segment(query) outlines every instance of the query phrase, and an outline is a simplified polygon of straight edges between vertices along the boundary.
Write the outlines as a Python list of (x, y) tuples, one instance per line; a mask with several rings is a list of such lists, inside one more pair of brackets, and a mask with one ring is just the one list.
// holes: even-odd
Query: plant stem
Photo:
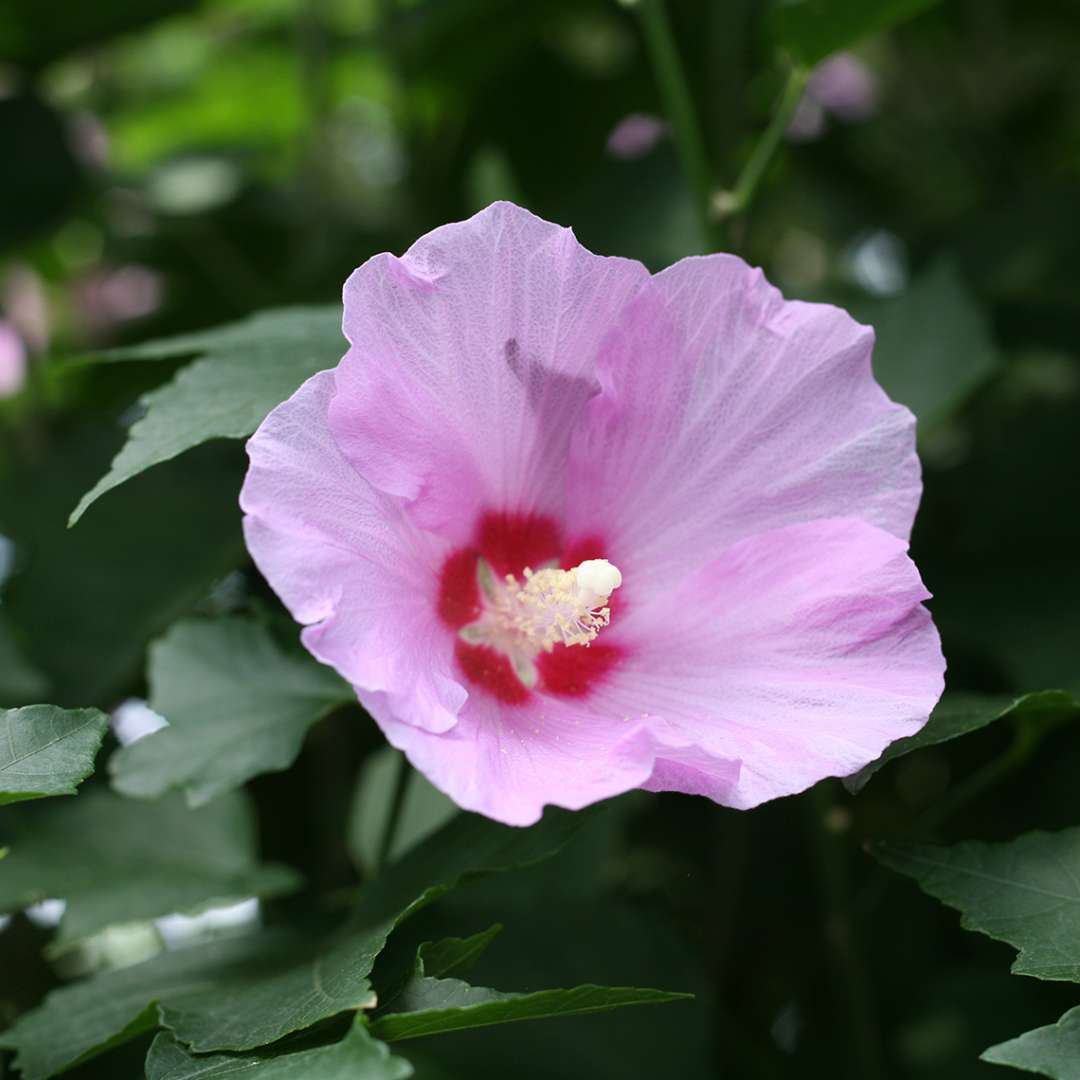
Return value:
[(776, 110), (769, 124), (760, 137), (731, 191), (720, 192), (712, 199), (710, 209), (717, 218), (729, 218), (745, 211), (751, 203), (759, 183), (773, 157), (803, 95), (809, 72), (805, 67), (797, 65), (791, 70)]
[(381, 871), (388, 859), (399, 827), (411, 777), (412, 771), (406, 756), (402, 753), (398, 758), (393, 790), (387, 816), (385, 821), (376, 859), (376, 870)]
[(830, 812), (834, 806), (828, 782), (822, 782), (812, 789), (805, 802), (813, 846), (822, 909), (825, 921), (825, 937), (836, 971), (835, 983), (846, 1014), (846, 1025), (852, 1040), (850, 1068), (846, 1072), (863, 1080), (880, 1080), (884, 1073), (872, 982), (867, 971), (852, 914), (847, 856), (841, 837), (830, 825)]
[(710, 210), (713, 188), (712, 174), (699, 121), (681, 60), (676, 46), (663, 0), (641, 0), (640, 7), (643, 29), (655, 76), (667, 116), (670, 122), (683, 169), (694, 199), (705, 247), (713, 248), (714, 230)]

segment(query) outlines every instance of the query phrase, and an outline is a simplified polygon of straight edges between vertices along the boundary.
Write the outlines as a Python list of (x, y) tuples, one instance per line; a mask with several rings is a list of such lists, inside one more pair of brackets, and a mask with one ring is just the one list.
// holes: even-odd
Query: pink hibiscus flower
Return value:
[(941, 693), (944, 661), (906, 541), (922, 488), (910, 412), (888, 400), (871, 375), (872, 332), (831, 306), (787, 301), (741, 259), (725, 255), (686, 259), (653, 277), (636, 261), (593, 256), (565, 230), (510, 204), (495, 204), (467, 221), (433, 230), (400, 258), (385, 253), (369, 260), (346, 282), (344, 328), (351, 347), (337, 368), (314, 376), (267, 418), (248, 444), (251, 466), (241, 495), (247, 542), (257, 565), (300, 623), (305, 647), (348, 679), (391, 743), (459, 805), (514, 825), (535, 822), (546, 803), (574, 809), (635, 787), (701, 794), (742, 809), (863, 767), (895, 739), (918, 731)]

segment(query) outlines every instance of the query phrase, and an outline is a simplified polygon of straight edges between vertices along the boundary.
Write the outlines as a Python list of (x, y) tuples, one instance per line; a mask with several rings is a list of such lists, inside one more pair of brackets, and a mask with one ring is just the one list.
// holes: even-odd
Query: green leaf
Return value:
[[(462, 814), (390, 867), (363, 892), (347, 928), (315, 939), (306, 933), (269, 933), (163, 954), (144, 963), (61, 988), (0, 1036), (0, 1045), (14, 1049), (25, 1080), (41, 1080), (155, 1025), (146, 1015), (160, 1009), (161, 1021), (195, 1051), (246, 1050), (261, 1046), (346, 1011), (374, 1006), (369, 974), (393, 927), (467, 878), (527, 865), (554, 854), (585, 822), (603, 810), (589, 810), (574, 814), (550, 808), (539, 824), (527, 829), (510, 828), (471, 814)], [(223, 799), (196, 813), (207, 814), (227, 800)]]
[(1002, 719), (1044, 724), (1080, 713), (1080, 701), (1067, 691), (1048, 690), (1030, 693), (1014, 699), (953, 694), (946, 695), (935, 709), (926, 725), (915, 735), (900, 739), (890, 745), (879, 758), (843, 781), (849, 792), (857, 793), (877, 771), (895, 759), (915, 751), (969, 734)]
[(471, 968), (494, 938), (502, 931), (502, 924), (494, 924), (485, 931), (466, 938), (448, 938), (435, 942), (424, 942), (417, 947), (415, 939), (408, 934), (396, 934), (380, 957), (372, 976), (376, 989), (380, 1012), (387, 1012), (405, 989), (415, 978), (425, 975), (438, 978), (451, 975), (462, 976)]
[(947, 416), (1001, 365), (1002, 358), (992, 339), (988, 318), (950, 260), (939, 259), (913, 281), (900, 296), (853, 305), (854, 316), (874, 326), (876, 338), (872, 364), (876, 377), (890, 396), (911, 408), (924, 428)]
[(127, 441), (105, 475), (81, 498), (68, 523), (74, 524), (101, 495), (153, 465), (164, 462), (208, 440), (218, 438), (241, 438), (250, 435), (271, 409), (293, 393), (308, 377), (337, 363), (344, 351), (340, 306), (284, 308), (260, 312), (244, 320), (202, 332), (158, 340), (110, 353), (113, 360), (159, 359), (197, 353), (201, 358), (181, 369), (172, 380), (141, 398), (144, 415), (132, 426)]
[(605, 1011), (627, 1005), (657, 1003), (692, 998), (693, 995), (624, 987), (580, 986), (569, 990), (557, 989), (526, 993), (506, 993), (482, 987), (473, 987), (447, 974), (466, 971), (502, 928), (496, 925), (467, 939), (453, 938), (421, 945), (417, 951), (412, 973), (388, 998), (372, 1026), (372, 1031), (387, 1039), (401, 1039), (523, 1020)]
[(223, 941), (163, 954), (146, 962), (117, 970), (55, 990), (42, 1005), (20, 1017), (12, 1027), (0, 1033), (0, 1046), (17, 1051), (15, 1065), (24, 1080), (44, 1080), (159, 1026), (157, 1002), (161, 997), (181, 998), (186, 994), (196, 994), (231, 964), (242, 963), (253, 946), (245, 939), (238, 941)]
[(938, 0), (779, 0), (773, 14), (773, 29), (778, 42), (789, 50), (797, 60), (808, 65), (815, 64), (835, 51), (849, 47), (866, 35), (883, 31), (910, 18), (935, 4)]
[[(348, 822), (348, 844), (356, 863), (368, 874), (376, 873), (379, 850), (401, 756), (399, 751), (387, 746), (368, 756), (359, 774)], [(395, 858), (457, 814), (457, 808), (451, 799), (436, 788), (421, 773), (415, 772), (410, 777), (390, 855)]]
[(873, 853), (885, 864), (915, 879), (923, 890), (962, 913), (962, 926), (1010, 944), (1020, 950), (1012, 971), (1042, 979), (1080, 981), (1080, 827), (1055, 833), (1033, 832), (1003, 844), (967, 843), (946, 847), (901, 843), (874, 844)]
[(0, 454), (0, 530), (12, 537), (23, 556), (19, 571), (5, 585), (3, 606), (30, 661), (49, 679), (48, 701), (65, 707), (110, 706), (127, 694), (144, 666), (147, 643), (206, 597), (216, 581), (246, 559), (236, 494), (243, 477), (240, 447), (223, 444), (205, 446), (126, 485), (74, 533), (64, 525), (73, 500), (104, 467), (115, 438), (105, 439), (98, 427), (60, 428), (27, 467), (4, 469), (9, 463)]
[(117, 752), (108, 763), (114, 788), (128, 796), (156, 798), (171, 788), (183, 787), (191, 806), (201, 805), (261, 773), (285, 769), (295, 760), (309, 727), (335, 707), (356, 699), (352, 689), (331, 670), (304, 653), (282, 650), (265, 627), (247, 617), (182, 621), (151, 647), (149, 665), (150, 707), (166, 719), (170, 725)]
[(468, 878), (532, 863), (555, 853), (589, 815), (549, 811), (539, 824), (529, 829), (508, 828), (473, 814), (462, 814), (399, 861), (363, 892), (348, 926), (314, 949), (306, 937), (296, 949), (283, 951), (280, 959), (261, 962), (258, 972), (224, 980), (193, 999), (162, 1001), (162, 1022), (196, 1051), (245, 1050), (266, 1044), (351, 1008), (372, 1008), (375, 1002), (368, 976), (390, 933), (400, 922)]
[(432, 977), (439, 978), (454, 974), (463, 974), (468, 970), (502, 930), (501, 924), (495, 924), (486, 930), (466, 938), (448, 938), (421, 946), (418, 957), (423, 973)]
[(404, 1039), (525, 1020), (533, 1020), (606, 1011), (625, 1006), (662, 1003), (690, 999), (693, 995), (646, 989), (585, 985), (570, 989), (554, 989), (521, 994), (505, 993), (482, 987), (473, 987), (459, 980), (419, 977), (409, 984), (395, 1002), (396, 1011), (378, 1018), (372, 1025), (373, 1034), (389, 1040)]
[(12, 710), (0, 710), (0, 805), (48, 796), (74, 794), (78, 784), (93, 772), (94, 759), (107, 730), (107, 718), (97, 710), (65, 710), (49, 705), (35, 705)]
[(171, 1036), (162, 1032), (154, 1040), (146, 1060), (145, 1080), (222, 1080), (240, 1076), (247, 1080), (403, 1080), (413, 1074), (412, 1066), (403, 1059), (391, 1056), (387, 1046), (371, 1037), (363, 1023), (353, 1025), (344, 1039), (331, 1045), (289, 1053), (267, 1051), (256, 1055), (227, 1055), (195, 1056)]
[(60, 897), (68, 902), (54, 946), (63, 949), (109, 926), (184, 911), (197, 910), (213, 902), (281, 893), (296, 886), (296, 875), (282, 867), (257, 865), (253, 816), (248, 803), (238, 792), (197, 811), (190, 811), (178, 795), (151, 803), (135, 803), (98, 788), (87, 791), (76, 801), (63, 801), (4, 815), (0, 828), (16, 844), (0, 883), (0, 910), (16, 910), (47, 897)]
[(989, 1063), (1004, 1065), (1050, 1077), (1054, 1080), (1080, 1080), (1080, 1006), (1067, 1011), (1057, 1023), (1030, 1031), (1018, 1037), (990, 1048), (981, 1055), (981, 1059)]

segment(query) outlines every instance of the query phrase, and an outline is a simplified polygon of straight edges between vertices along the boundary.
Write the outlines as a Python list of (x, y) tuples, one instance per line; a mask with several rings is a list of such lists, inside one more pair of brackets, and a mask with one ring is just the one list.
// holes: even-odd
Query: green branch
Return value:
[(645, 37), (658, 87), (688, 184), (693, 195), (705, 245), (712, 248), (713, 223), (710, 210), (714, 185), (705, 145), (694, 103), (674, 39), (663, 0), (642, 0), (640, 8)]
[(710, 206), (711, 214), (717, 220), (729, 218), (745, 211), (751, 203), (759, 183), (773, 157), (803, 95), (809, 73), (807, 68), (797, 65), (791, 70), (776, 110), (768, 126), (759, 139), (736, 182), (732, 190), (719, 192), (712, 198)]

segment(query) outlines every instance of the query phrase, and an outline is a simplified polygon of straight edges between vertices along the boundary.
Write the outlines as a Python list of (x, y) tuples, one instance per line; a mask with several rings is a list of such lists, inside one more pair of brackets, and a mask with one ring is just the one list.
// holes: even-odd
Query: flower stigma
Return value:
[(464, 642), (496, 648), (508, 656), (519, 679), (529, 688), (535, 687), (538, 677), (534, 659), (543, 651), (550, 652), (558, 645), (587, 647), (610, 622), (609, 596), (622, 584), (622, 573), (607, 559), (590, 559), (567, 571), (551, 566), (534, 571), (526, 566), (520, 579), (511, 573), (500, 580), (485, 559), (479, 558), (477, 565), (477, 576), (484, 602), (484, 611), (480, 618), (462, 628), (459, 633)]

